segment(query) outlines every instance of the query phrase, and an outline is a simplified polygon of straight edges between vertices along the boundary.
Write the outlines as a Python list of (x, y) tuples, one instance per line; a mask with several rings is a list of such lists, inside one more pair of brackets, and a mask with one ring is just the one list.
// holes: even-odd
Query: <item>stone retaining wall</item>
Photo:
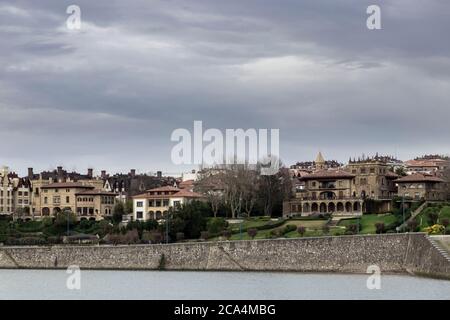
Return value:
[(156, 269), (175, 270), (227, 270), (329, 272), (365, 273), (369, 265), (378, 265), (383, 272), (411, 272), (432, 276), (450, 278), (450, 262), (435, 249), (425, 235), (417, 234), (396, 234), (287, 239), (185, 243), (165, 245), (101, 246), (62, 246), (40, 247), (0, 247), (0, 268), (65, 268), (70, 265), (77, 265), (83, 269), (135, 269), (152, 270)]

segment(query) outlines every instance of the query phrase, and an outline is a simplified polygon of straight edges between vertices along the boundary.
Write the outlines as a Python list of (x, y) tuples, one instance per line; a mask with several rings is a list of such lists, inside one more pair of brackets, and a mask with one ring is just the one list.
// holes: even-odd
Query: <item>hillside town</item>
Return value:
[[(59, 166), (55, 170), (36, 173), (29, 167), (27, 176), (20, 176), (6, 166), (2, 167), (0, 173), (0, 216), (2, 220), (25, 225), (41, 223), (36, 230), (43, 231), (42, 220), (49, 224), (61, 217), (61, 233), (77, 238), (76, 226), (92, 227), (102, 221), (109, 223), (113, 228), (106, 227), (102, 235), (110, 235), (127, 227), (129, 232), (139, 228), (139, 240), (142, 240), (142, 232), (146, 228), (153, 233), (152, 242), (181, 240), (185, 238), (237, 238), (237, 227), (239, 222), (239, 237), (243, 239), (242, 224), (247, 238), (262, 238), (298, 234), (303, 235), (359, 233), (364, 219), (374, 219), (371, 231), (386, 232), (396, 227), (396, 231), (407, 228), (408, 219), (426, 206), (444, 205), (450, 198), (449, 186), (450, 158), (442, 155), (427, 155), (404, 161), (398, 160), (391, 156), (374, 155), (351, 158), (344, 164), (334, 160), (326, 160), (320, 151), (314, 160), (296, 163), (288, 168), (283, 166), (275, 176), (261, 176), (256, 169), (243, 165), (226, 166), (193, 170), (177, 177), (164, 175), (160, 170), (154, 174), (137, 174), (134, 168), (127, 173), (111, 174), (102, 169), (97, 175), (91, 167), (84, 173), (70, 172)], [(195, 232), (186, 229), (195, 214), (186, 216), (183, 227), (174, 227), (169, 236), (169, 219), (173, 223), (183, 215), (176, 212), (188, 207), (201, 212), (205, 219)], [(431, 227), (440, 221), (446, 231), (448, 219), (439, 216), (433, 224), (423, 225), (423, 221), (413, 223), (409, 221), (411, 230), (421, 230), (420, 225)], [(266, 229), (272, 233), (261, 232)]]

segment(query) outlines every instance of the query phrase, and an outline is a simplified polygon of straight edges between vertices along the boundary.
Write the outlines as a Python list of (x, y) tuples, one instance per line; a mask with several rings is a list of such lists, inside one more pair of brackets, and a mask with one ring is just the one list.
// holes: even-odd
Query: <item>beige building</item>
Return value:
[(305, 216), (318, 213), (330, 213), (336, 215), (360, 215), (366, 212), (386, 212), (391, 210), (392, 200), (397, 191), (394, 181), (398, 176), (390, 170), (389, 165), (379, 157), (367, 158), (349, 161), (348, 165), (341, 169), (326, 169), (325, 162), (320, 152), (316, 159), (315, 163), (318, 170), (296, 178), (303, 184), (302, 188), (297, 188), (295, 198), (283, 203), (283, 216), (290, 216), (300, 215)]
[(133, 219), (139, 221), (144, 221), (152, 219), (158, 220), (164, 218), (167, 214), (170, 208), (185, 204), (193, 200), (203, 199), (203, 195), (187, 190), (169, 186), (157, 188), (148, 190), (144, 193), (133, 197), (133, 206), (134, 210), (133, 215)]
[(25, 178), (19, 178), (18, 175), (10, 171), (8, 167), (5, 166), (0, 169), (0, 215), (13, 215), (18, 218), (21, 218), (29, 215), (31, 203), (31, 190), (29, 181)]
[(39, 195), (36, 200), (35, 207), (41, 210), (35, 210), (35, 217), (41, 218), (50, 216), (54, 216), (63, 211), (68, 210), (77, 214), (78, 219), (102, 220), (105, 216), (110, 216), (114, 207), (116, 194), (96, 189), (95, 187), (86, 183), (78, 182), (63, 182), (47, 184), (40, 187)]
[(447, 195), (446, 184), (444, 180), (438, 177), (432, 175), (428, 175), (419, 173), (416, 173), (400, 178), (394, 181), (398, 186), (398, 195), (408, 200), (414, 200), (441, 201), (446, 200)]
[(305, 190), (302, 192), (297, 192), (295, 198), (283, 203), (283, 216), (293, 216), (297, 215), (306, 216), (318, 213), (331, 213), (336, 215), (340, 214), (345, 215), (361, 215), (364, 210), (364, 201), (359, 197), (353, 196), (355, 174), (354, 175), (342, 170), (320, 170), (302, 177), (299, 179), (305, 182)]

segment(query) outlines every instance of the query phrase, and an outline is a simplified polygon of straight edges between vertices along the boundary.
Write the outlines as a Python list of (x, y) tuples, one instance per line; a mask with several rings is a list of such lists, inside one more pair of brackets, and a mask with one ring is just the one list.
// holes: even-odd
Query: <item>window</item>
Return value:
[(370, 168), (370, 173), (373, 174), (375, 173), (375, 168)]
[(161, 207), (161, 200), (156, 200), (155, 203), (156, 201), (156, 205), (155, 206), (157, 207)]
[(316, 187), (316, 183), (314, 180), (312, 183), (311, 181), (311, 186), (314, 187)]
[(343, 181), (339, 180), (338, 183), (339, 187), (343, 187)]
[(357, 170), (356, 169), (352, 169), (352, 174), (356, 174), (357, 172)]
[(138, 201), (136, 204), (137, 207), (143, 207), (143, 202), (142, 201)]
[(174, 201), (174, 205), (175, 207), (180, 206), (180, 201)]
[(69, 193), (70, 191), (70, 189), (66, 189), (66, 192)]
[(168, 199), (164, 199), (163, 202), (163, 206), (169, 206), (169, 200)]
[(53, 199), (53, 204), (60, 204), (60, 197), (58, 196), (54, 196)]
[(66, 196), (66, 203), (69, 203), (70, 201), (70, 197), (68, 196)]
[(365, 174), (366, 172), (366, 168), (361, 168), (360, 171), (361, 174)]
[(48, 198), (46, 197), (44, 197), (44, 204), (47, 204), (48, 202)]
[(143, 212), (141, 211), (139, 211), (135, 214), (137, 215), (137, 219), (142, 219), (143, 217)]

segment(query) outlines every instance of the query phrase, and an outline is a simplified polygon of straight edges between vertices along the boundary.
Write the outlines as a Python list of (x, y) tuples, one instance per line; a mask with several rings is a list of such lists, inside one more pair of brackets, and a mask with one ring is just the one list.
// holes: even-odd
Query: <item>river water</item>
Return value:
[(366, 284), (368, 276), (364, 275), (344, 274), (273, 273), (253, 272), (224, 272), (126, 271), (81, 271), (80, 282), (80, 290), (68, 289), (66, 283), (69, 276), (65, 270), (0, 270), (0, 299), (183, 299), (219, 300), (224, 299), (331, 299), (450, 299), (450, 281), (438, 280), (401, 275), (381, 275), (381, 289), (368, 289)]

